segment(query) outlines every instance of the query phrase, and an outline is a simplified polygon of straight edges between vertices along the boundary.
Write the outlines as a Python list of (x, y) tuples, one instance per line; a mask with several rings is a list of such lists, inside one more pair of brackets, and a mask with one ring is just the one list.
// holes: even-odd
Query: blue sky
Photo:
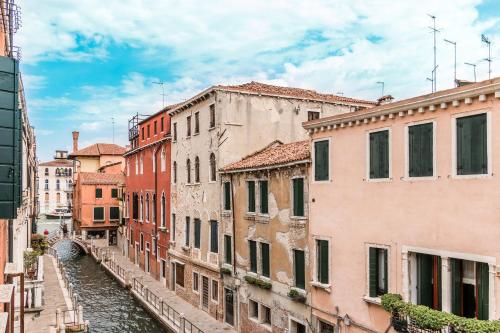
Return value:
[[(385, 91), (398, 99), (429, 92), (431, 84), (426, 81), (432, 69), (432, 37), (427, 27), (432, 23), (427, 13), (437, 15), (438, 37), (438, 89), (450, 88), (453, 83), (453, 48), (443, 42), (444, 37), (458, 42), (458, 78), (473, 79), (472, 70), (464, 62), (477, 62), (478, 80), (487, 79), (486, 47), (481, 44), (480, 34), (485, 33), (493, 40), (492, 55), (498, 57), (500, 38), (500, 2), (495, 0), (420, 0), (417, 7), (413, 1), (361, 0), (262, 0), (244, 1), (216, 0), (203, 2), (186, 0), (109, 0), (105, 2), (94, 0), (17, 0), (22, 9), (23, 26), (15, 37), (15, 43), (22, 47), (23, 58), (21, 63), (31, 121), (36, 129), (40, 160), (50, 159), (55, 149), (71, 149), (71, 131), (80, 130), (80, 146), (113, 140), (111, 119), (115, 118), (115, 143), (126, 145), (127, 119), (137, 112), (148, 115), (162, 107), (161, 87), (152, 82), (165, 81), (166, 104), (180, 101), (213, 84), (241, 83), (253, 80), (275, 84), (301, 87), (373, 100), (381, 95), (377, 81), (385, 81)], [(493, 76), (500, 75), (500, 66), (493, 62)]]

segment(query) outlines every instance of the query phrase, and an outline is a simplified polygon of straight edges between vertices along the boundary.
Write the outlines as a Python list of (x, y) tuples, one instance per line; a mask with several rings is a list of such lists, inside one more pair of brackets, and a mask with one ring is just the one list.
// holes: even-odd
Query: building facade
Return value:
[(126, 190), (124, 194), (124, 214), (126, 226), (123, 231), (126, 239), (122, 245), (123, 252), (127, 252), (129, 258), (145, 271), (167, 286), (167, 252), (169, 244), (170, 187), (170, 158), (171, 154), (170, 127), (170, 118), (167, 112), (170, 106), (153, 115), (141, 120), (136, 116), (130, 120), (131, 125), (129, 129), (131, 149), (125, 153)]
[(406, 301), (466, 317), (491, 320), (500, 318), (500, 255), (498, 241), (500, 236), (498, 199), (499, 191), (500, 138), (495, 131), (500, 125), (500, 78), (383, 105), (369, 110), (311, 121), (304, 125), (311, 135), (312, 167), (309, 193), (310, 215), (310, 244), (312, 263), (312, 324), (338, 325), (340, 332), (385, 331), (389, 324), (389, 314), (382, 309), (380, 297), (386, 293), (399, 293)]
[[(310, 253), (308, 241), (308, 170), (310, 162), (309, 140), (286, 144), (275, 142), (264, 149), (223, 168), (221, 176), (223, 197), (223, 206), (230, 214), (230, 219), (225, 219), (221, 252), (223, 256), (222, 271), (224, 275), (224, 321), (238, 328), (242, 332), (303, 332), (310, 316), (310, 273), (309, 269)], [(196, 245), (199, 233), (195, 224), (194, 244)]]
[[(224, 222), (231, 216), (223, 207), (219, 167), (236, 161), (276, 140), (286, 143), (307, 139), (307, 133), (302, 127), (302, 122), (320, 117), (354, 111), (372, 106), (375, 103), (314, 92), (310, 90), (280, 87), (253, 82), (237, 86), (214, 86), (170, 109), (172, 142), (171, 167), (171, 220), (169, 257), (170, 263), (168, 274), (171, 287), (177, 294), (195, 306), (204, 310), (218, 320), (224, 320), (223, 292), (220, 270), (223, 259), (220, 249), (224, 234), (230, 226)], [(194, 246), (194, 224), (199, 225), (199, 246)], [(195, 273), (200, 277), (200, 290), (196, 291)]]
[(73, 176), (73, 162), (67, 159), (67, 151), (57, 151), (53, 161), (43, 162), (38, 165), (38, 181), (39, 214), (53, 213), (57, 209), (64, 209), (71, 210), (72, 206)]

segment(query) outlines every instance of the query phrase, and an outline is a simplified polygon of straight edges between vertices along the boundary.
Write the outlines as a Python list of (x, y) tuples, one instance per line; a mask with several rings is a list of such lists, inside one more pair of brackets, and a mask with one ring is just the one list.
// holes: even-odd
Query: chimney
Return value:
[(380, 97), (377, 101), (377, 105), (382, 105), (390, 103), (394, 100), (394, 97), (391, 95), (387, 95)]
[(78, 143), (79, 133), (78, 131), (74, 131), (72, 132), (73, 142), (73, 152), (77, 151), (78, 149)]

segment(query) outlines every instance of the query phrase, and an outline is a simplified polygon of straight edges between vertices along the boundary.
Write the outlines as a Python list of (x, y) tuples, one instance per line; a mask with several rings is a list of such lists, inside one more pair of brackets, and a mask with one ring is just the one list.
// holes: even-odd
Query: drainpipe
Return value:
[[(158, 151), (161, 151), (162, 144), (160, 144), (157, 150), (154, 151), (155, 174), (154, 177), (154, 209), (155, 227), (154, 234), (156, 241), (155, 258), (157, 261), (158, 257), (158, 241), (157, 237), (158, 233), (158, 219), (157, 212), (158, 196), (157, 191), (158, 193), (157, 185), (158, 187), (158, 179), (157, 181), (158, 174), (158, 170), (157, 155)], [(160, 219), (161, 221), (161, 216)]]
[[(232, 233), (232, 252), (233, 270), (233, 274), (235, 280), (236, 278), (236, 250), (235, 252), (236, 247), (235, 226), (235, 216), (234, 193), (233, 178), (233, 174), (230, 174), (231, 194), (231, 211)], [(239, 332), (241, 331), (240, 318), (239, 313), (240, 315), (240, 303), (238, 298), (239, 290), (239, 285), (235, 285), (235, 292), (233, 296), (233, 308), (236, 302), (237, 312), (232, 314), (236, 316), (236, 323), (237, 331)], [(233, 311), (234, 313), (234, 308)]]

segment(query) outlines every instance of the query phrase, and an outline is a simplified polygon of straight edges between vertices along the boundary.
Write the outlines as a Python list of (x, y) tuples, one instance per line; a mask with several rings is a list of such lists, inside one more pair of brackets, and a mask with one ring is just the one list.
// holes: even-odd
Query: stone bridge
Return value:
[(74, 232), (70, 234), (65, 234), (61, 231), (59, 231), (48, 237), (48, 240), (49, 246), (55, 248), (60, 242), (69, 240), (76, 244), (78, 246), (87, 254), (89, 253), (89, 244), (82, 239), (81, 236), (77, 236)]

